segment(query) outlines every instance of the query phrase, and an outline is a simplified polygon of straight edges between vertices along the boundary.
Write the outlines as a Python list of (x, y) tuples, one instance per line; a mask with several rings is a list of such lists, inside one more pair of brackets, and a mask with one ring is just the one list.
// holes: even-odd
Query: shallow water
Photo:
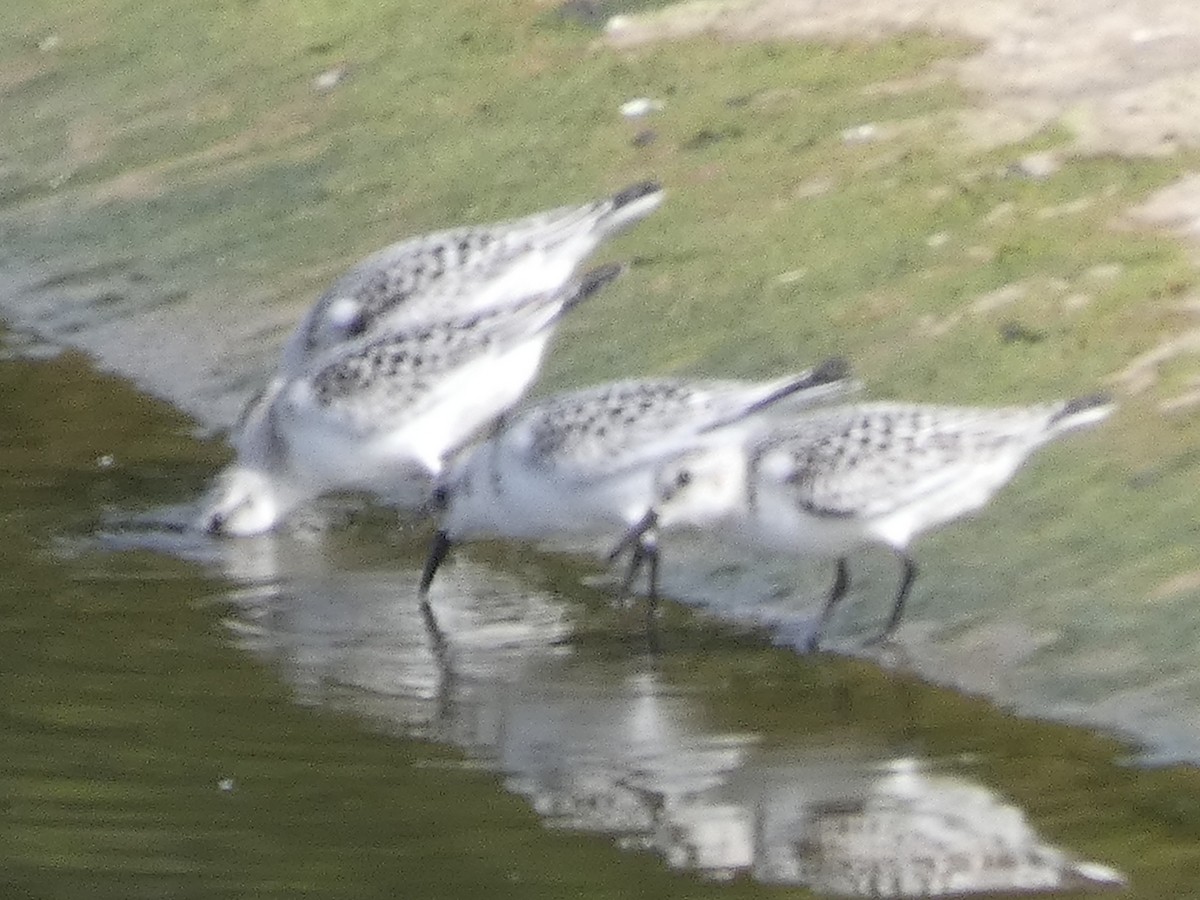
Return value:
[(752, 896), (766, 885), (814, 885), (826, 893), (896, 896), (933, 884), (1000, 888), (1129, 876), (1136, 897), (1183, 896), (1200, 874), (1200, 782), (1192, 772), (1121, 767), (1119, 746), (1068, 729), (1022, 721), (895, 673), (827, 656), (808, 660), (669, 608), (658, 655), (647, 651), (640, 610), (612, 607), (608, 593), (586, 587), (587, 564), (489, 547), (455, 557), (433, 596), (444, 648), (419, 615), (413, 597), (426, 530), (350, 504), (325, 506), (325, 521), (262, 540), (216, 541), (177, 528), (223, 449), (193, 439), (189, 422), (90, 370), (78, 356), (42, 354), (50, 359), (0, 361), (0, 392), (9, 429), (2, 446), (3, 541), (0, 670), (4, 674), (1, 873), (13, 897), (379, 896), (418, 889), (427, 895)]
[[(275, 36), (292, 49), (266, 61), (254, 30), (280, 24), (257, 9), (189, 12), (188, 27), (164, 28), (158, 8), (114, 12), (88, 33), (49, 7), (6, 8), (20, 29), (0, 47), (0, 86), (15, 112), (0, 171), (0, 304), (7, 322), (22, 330), (85, 350), (100, 365), (193, 416), (203, 433), (221, 433), (271, 369), (287, 332), (332, 276), (368, 250), (426, 228), (514, 215), (659, 174), (670, 196), (653, 220), (613, 244), (615, 255), (638, 260), (629, 276), (565, 322), (537, 392), (640, 372), (765, 377), (843, 349), (864, 369), (873, 397), (1000, 403), (1093, 389), (1107, 372), (1094, 358), (1111, 331), (1138, 333), (1144, 324), (1060, 322), (1064, 347), (995, 351), (991, 333), (962, 334), (940, 348), (920, 337), (926, 318), (885, 303), (899, 278), (962, 293), (1018, 277), (1036, 285), (1064, 266), (1091, 311), (1129, 301), (1105, 296), (1094, 272), (1127, 272), (1170, 299), (1190, 278), (1157, 244), (1090, 231), (1060, 259), (1047, 248), (1066, 223), (1004, 239), (1049, 255), (1034, 276), (987, 263), (966, 271), (913, 255), (925, 237), (878, 227), (863, 235), (861, 217), (913, 179), (923, 197), (968, 177), (957, 158), (930, 161), (919, 140), (910, 150), (880, 148), (875, 163), (829, 137), (862, 117), (948, 102), (936, 92), (881, 101), (861, 83), (897, 78), (933, 51), (914, 39), (879, 49), (691, 47), (642, 57), (587, 56), (587, 65), (567, 63), (592, 34), (515, 12), (490, 25), (499, 40), (511, 32), (557, 60), (564, 96), (534, 94), (510, 52), (473, 46), (469, 10), (447, 7), (445, 22), (404, 7), (394, 32), (409, 42), (402, 53), (385, 52), (356, 28), (334, 40), (321, 16)], [(907, 666), (929, 680), (983, 695), (1028, 715), (1086, 724), (1126, 737), (1149, 762), (1200, 761), (1200, 669), (1193, 662), (1200, 617), (1194, 561), (1197, 428), (1187, 416), (1166, 420), (1129, 398), (1111, 423), (1044, 451), (979, 518), (930, 536), (915, 547), (922, 571), (903, 630)], [(830, 575), (827, 565), (725, 557), (721, 547), (673, 546), (663, 579), (669, 594), (741, 626), (764, 627), (782, 645), (801, 646)], [(762, 209), (762, 221), (731, 217), (717, 170), (734, 182), (788, 158), (794, 179), (863, 165), (840, 189), (798, 194), (804, 209)], [(852, 596), (835, 627), (831, 649), (851, 656), (880, 619), (896, 573), (886, 553), (854, 559)], [(1081, 165), (1082, 186), (970, 180), (979, 209), (1023, 207), (1030, 192), (1119, 195), (1154, 167)], [(682, 78), (687, 86), (662, 114), (679, 152), (632, 147), (617, 108), (633, 90), (673, 89)], [(773, 104), (738, 103), (782, 75), (811, 81), (824, 107), (784, 118)], [(748, 140), (721, 139), (713, 162), (685, 148), (709, 115), (734, 118)], [(931, 228), (983, 228), (973, 239), (993, 241), (992, 224), (956, 220), (951, 206), (921, 209)], [(363, 60), (332, 93), (315, 89), (311, 78), (351, 57)], [(537, 130), (537, 166), (531, 171), (528, 126), (549, 110), (577, 118)], [(573, 129), (615, 145), (585, 165)], [(822, 234), (847, 246), (844, 254), (806, 249)], [(464, 122), (459, 106), (476, 118), (509, 103), (511, 118)], [(797, 158), (796, 128), (808, 129), (813, 158)], [(739, 276), (736, 298), (716, 293), (727, 269)], [(932, 316), (948, 328), (965, 314), (954, 305)], [(739, 313), (745, 291), (757, 292), (755, 316)], [(417, 19), (445, 29), (429, 36), (413, 30)], [(386, 89), (412, 65), (403, 92)], [(197, 50), (190, 38), (204, 33), (216, 43)], [(576, 159), (579, 171), (545, 161)], [(137, 47), (139, 65), (122, 67)]]

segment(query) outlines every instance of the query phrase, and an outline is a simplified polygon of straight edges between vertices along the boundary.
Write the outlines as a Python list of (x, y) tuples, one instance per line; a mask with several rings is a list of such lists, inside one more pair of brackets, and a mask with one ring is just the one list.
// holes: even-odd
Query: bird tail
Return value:
[(744, 414), (751, 415), (788, 398), (792, 398), (805, 406), (860, 389), (861, 383), (851, 377), (852, 371), (849, 361), (843, 357), (832, 357), (809, 369), (767, 385), (767, 393), (756, 399)]
[(645, 181), (625, 187), (607, 200), (607, 208), (597, 221), (597, 229), (606, 236), (614, 234), (643, 219), (660, 206), (665, 194), (661, 185), (655, 181)]
[(1109, 395), (1101, 393), (1076, 398), (1065, 402), (1052, 415), (1048, 424), (1051, 431), (1054, 436), (1096, 424), (1105, 419), (1115, 410), (1115, 405)]
[(591, 269), (585, 272), (573, 281), (566, 290), (568, 294), (562, 305), (560, 313), (564, 313), (586, 300), (625, 273), (628, 269), (628, 265), (623, 263), (609, 263)]

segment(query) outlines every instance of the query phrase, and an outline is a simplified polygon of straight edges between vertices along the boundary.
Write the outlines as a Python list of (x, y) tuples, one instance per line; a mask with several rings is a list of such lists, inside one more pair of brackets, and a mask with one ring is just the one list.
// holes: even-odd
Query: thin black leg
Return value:
[(433, 611), (427, 595), (421, 595), (419, 603), (419, 607), (435, 659), (441, 666), (446, 663), (448, 651), (448, 643)]
[(433, 659), (438, 671), (439, 677), (434, 702), (433, 724), (444, 730), (448, 734), (453, 715), (453, 707), (457, 689), (457, 679), (454, 669), (452, 654), (449, 643), (435, 616), (427, 596), (421, 596), (419, 603), (419, 607)]
[(424, 603), (436, 572), (450, 551), (453, 542), (445, 531), (437, 530), (424, 565), (419, 585), (418, 593)]
[(644, 534), (640, 543), (643, 557), (646, 562), (648, 570), (648, 592), (647, 597), (652, 610), (656, 607), (659, 595), (659, 567), (660, 557), (657, 533), (653, 530)]
[(661, 653), (661, 644), (658, 628), (658, 583), (660, 556), (656, 535), (650, 534), (650, 540), (645, 542), (643, 553), (647, 562), (648, 572), (648, 592), (646, 600), (646, 630), (647, 642), (650, 653), (656, 656)]
[(648, 596), (653, 604), (658, 600), (658, 565), (659, 559), (658, 538), (652, 519), (645, 519), (651, 524), (639, 526), (638, 530), (627, 535), (609, 556), (610, 561), (614, 560), (626, 546), (631, 546), (630, 563), (621, 585), (622, 594), (628, 595), (632, 590), (633, 585), (644, 564), (648, 569)]
[(648, 581), (646, 604), (646, 632), (648, 644), (651, 652), (657, 654), (660, 649), (657, 630), (658, 590), (660, 556), (657, 535), (652, 526), (639, 531), (631, 540), (624, 540), (609, 558), (613, 559), (625, 545), (632, 543), (630, 550), (630, 562), (621, 585), (621, 593), (623, 597), (630, 598), (634, 582), (644, 565), (647, 571)]
[(884, 642), (890, 639), (899, 625), (903, 615), (906, 600), (918, 571), (916, 564), (912, 559), (902, 552), (897, 552), (903, 566), (901, 583), (895, 599), (891, 615), (887, 624), (881, 634), (869, 643), (875, 644)]
[(646, 549), (642, 541), (638, 540), (633, 545), (630, 552), (630, 560), (620, 587), (623, 602), (632, 591), (632, 587), (646, 560)]
[(807, 648), (809, 652), (814, 652), (819, 648), (819, 644), (831, 620), (835, 610), (846, 594), (849, 584), (847, 560), (843, 557), (837, 560), (835, 579), (817, 624), (809, 639)]
[(419, 608), (435, 658), (442, 667), (447, 669), (447, 642), (429, 601), (429, 590), (435, 574), (451, 548), (453, 542), (444, 531), (440, 530), (436, 533), (423, 569), (418, 591)]

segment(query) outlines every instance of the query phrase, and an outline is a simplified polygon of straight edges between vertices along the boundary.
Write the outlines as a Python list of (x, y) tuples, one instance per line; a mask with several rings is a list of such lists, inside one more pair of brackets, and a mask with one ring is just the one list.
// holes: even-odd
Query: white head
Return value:
[(286, 481), (284, 475), (286, 454), (274, 426), (273, 403), (287, 382), (278, 376), (248, 402), (235, 428), (231, 441), (237, 452), (237, 460), (219, 474), (204, 500), (196, 526), (207, 533), (237, 536), (258, 534), (272, 529), (283, 516), (306, 498), (303, 493)]
[(447, 469), (434, 486), (427, 505), (428, 512), (438, 521), (438, 528), (424, 566), (419, 584), (419, 596), (427, 597), (433, 579), (455, 543), (474, 538), (504, 535), (505, 510), (500, 502), (491, 462), (490, 441), (466, 451)]
[(738, 441), (705, 445), (678, 456), (660, 468), (656, 477), (655, 505), (658, 526), (665, 530), (709, 527), (726, 521), (740, 518), (746, 514), (748, 501), (746, 452)]
[(242, 536), (259, 534), (270, 530), (293, 508), (300, 503), (303, 497), (261, 470), (241, 466), (235, 463), (219, 474), (204, 503), (196, 526), (211, 534)]
[(511, 534), (511, 517), (499, 497), (499, 488), (492, 464), (491, 442), (486, 442), (473, 448), (457, 459), (438, 480), (429, 502), (430, 510), (439, 520), (439, 527), (451, 540), (458, 541)]

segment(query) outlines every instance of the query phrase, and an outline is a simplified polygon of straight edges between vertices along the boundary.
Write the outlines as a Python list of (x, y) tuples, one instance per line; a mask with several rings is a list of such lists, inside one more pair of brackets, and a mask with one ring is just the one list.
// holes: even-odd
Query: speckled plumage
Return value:
[(787, 390), (781, 381), (765, 391), (761, 386), (735, 382), (706, 382), (680, 379), (626, 380), (572, 392), (539, 403), (510, 426), (511, 438), (522, 437), (526, 442), (525, 457), (531, 466), (562, 472), (567, 470), (596, 475), (629, 466), (678, 446), (680, 441), (729, 422), (742, 419), (773, 390)]
[(452, 454), (479, 434), (521, 398), (536, 375), (557, 321), (564, 313), (617, 277), (624, 267), (610, 264), (588, 272), (567, 286), (499, 308), (433, 320), (402, 320), (386, 333), (347, 343), (316, 365), (288, 379), (278, 375), (250, 407), (234, 440), (239, 459), (221, 479), (200, 520), (209, 530), (246, 535), (271, 528), (291, 507), (330, 490), (365, 490), (399, 504), (421, 503), (429, 484)]
[(1106, 397), (1095, 396), (1039, 406), (990, 409), (880, 403), (845, 406), (811, 412), (755, 434), (735, 453), (702, 448), (673, 461), (659, 472), (655, 522), (660, 525), (716, 528), (756, 549), (838, 558), (837, 578), (811, 642), (814, 647), (849, 584), (844, 555), (868, 543), (888, 546), (899, 556), (905, 569), (884, 637), (897, 627), (917, 568), (905, 551), (914, 536), (981, 508), (1011, 478), (1034, 450), (1066, 432), (1102, 421), (1113, 409)]
[(315, 404), (328, 413), (353, 419), (362, 428), (372, 430), (394, 427), (406, 417), (420, 414), (422, 401), (434, 398), (447, 379), (464, 367), (494, 351), (533, 338), (550, 328), (563, 312), (560, 302), (537, 298), (522, 305), (472, 316), (418, 323), (355, 348), (316, 370), (309, 379)]
[(509, 221), (455, 228), (404, 240), (367, 257), (341, 276), (324, 292), (300, 324), (284, 352), (283, 369), (293, 374), (316, 362), (343, 343), (379, 333), (406, 319), (440, 318), (489, 310), (563, 287), (582, 261), (606, 238), (649, 214), (661, 203), (662, 189), (654, 182), (642, 182), (602, 200), (578, 206), (565, 206)]
[(971, 480), (980, 467), (1001, 456), (1017, 454), (1023, 457), (1047, 439), (1051, 421), (1063, 404), (1018, 408), (985, 409), (877, 403), (833, 409), (806, 416), (792, 430), (778, 432), (754, 448), (752, 464), (769, 468), (771, 481), (785, 488), (796, 504), (816, 516), (854, 516), (868, 519), (881, 517), (953, 482)]
[(765, 383), (668, 379), (629, 380), (591, 387), (552, 397), (511, 416), (501, 429), (451, 466), (440, 487), (443, 509), (439, 550), (443, 555), (450, 542), (483, 537), (549, 538), (617, 534), (645, 515), (653, 500), (656, 467), (667, 459), (696, 446), (697, 442), (736, 442), (754, 414), (787, 398), (812, 402), (853, 386), (845, 362), (833, 359), (811, 371)]

